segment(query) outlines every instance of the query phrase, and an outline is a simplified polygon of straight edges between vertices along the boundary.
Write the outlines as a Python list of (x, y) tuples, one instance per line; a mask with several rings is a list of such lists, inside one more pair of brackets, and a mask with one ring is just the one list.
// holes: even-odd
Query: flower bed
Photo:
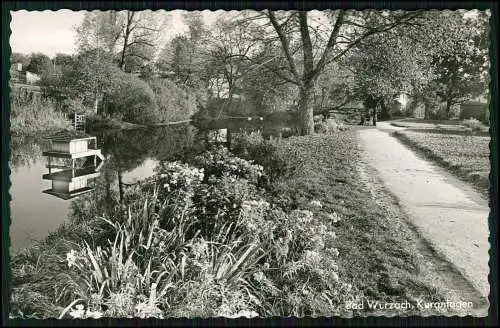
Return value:
[(336, 313), (341, 293), (337, 263), (338, 251), (335, 245), (334, 221), (326, 221), (305, 208), (285, 210), (265, 199), (259, 184), (264, 174), (262, 166), (236, 157), (223, 148), (196, 157), (191, 163), (167, 162), (160, 165), (155, 175), (125, 190), (123, 204), (107, 210), (90, 197), (84, 207), (80, 206), (72, 222), (62, 227), (43, 242), (20, 253), (12, 260), (13, 288), (11, 299), (11, 317), (36, 318), (166, 317), (265, 316), (296, 315), (331, 315)]

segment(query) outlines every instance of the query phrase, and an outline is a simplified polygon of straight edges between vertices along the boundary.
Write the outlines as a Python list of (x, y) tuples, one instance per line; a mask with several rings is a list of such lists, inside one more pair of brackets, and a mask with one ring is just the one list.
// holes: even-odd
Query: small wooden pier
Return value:
[(47, 159), (48, 174), (42, 176), (43, 179), (52, 181), (52, 188), (42, 192), (53, 195), (62, 199), (69, 199), (93, 190), (94, 188), (89, 185), (89, 182), (100, 175), (99, 171), (104, 160), (101, 150), (97, 148), (97, 141), (96, 137), (75, 133), (66, 133), (48, 137), (50, 148), (42, 153)]

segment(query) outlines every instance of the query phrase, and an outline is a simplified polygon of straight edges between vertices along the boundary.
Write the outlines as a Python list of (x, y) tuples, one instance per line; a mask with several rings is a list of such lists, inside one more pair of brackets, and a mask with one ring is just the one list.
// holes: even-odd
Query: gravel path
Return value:
[(366, 154), (367, 163), (376, 169), (385, 186), (398, 200), (403, 211), (408, 214), (409, 222), (434, 250), (460, 272), (483, 297), (487, 297), (490, 289), (488, 280), (489, 268), (488, 218), (489, 212), (488, 201), (483, 198), (468, 185), (437, 166), (419, 157), (389, 134), (392, 130), (399, 129), (381, 121), (376, 128), (358, 130), (362, 148)]

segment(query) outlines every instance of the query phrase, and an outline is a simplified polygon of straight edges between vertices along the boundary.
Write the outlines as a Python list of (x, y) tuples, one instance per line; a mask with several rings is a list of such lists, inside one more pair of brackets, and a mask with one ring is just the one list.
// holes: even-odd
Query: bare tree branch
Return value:
[(252, 63), (256, 65), (257, 66), (252, 67), (251, 70), (258, 67), (262, 66), (267, 70), (275, 74), (282, 79), (290, 83), (297, 85), (300, 85), (297, 81), (290, 78), (282, 74), (283, 68), (274, 68), (264, 65), (266, 64), (277, 58), (279, 58), (278, 56), (274, 57), (267, 61), (260, 63), (245, 55), (239, 54), (235, 54), (228, 56), (231, 57), (242, 57), (246, 59)]
[(155, 45), (147, 41), (143, 40), (135, 40), (127, 44), (127, 48), (134, 44), (142, 44), (147, 45), (152, 47), (156, 46)]
[(340, 53), (327, 62), (326, 65), (337, 60), (343, 56), (351, 49), (369, 36), (377, 34), (388, 31), (398, 26), (405, 24), (410, 21), (421, 15), (421, 12), (418, 12), (414, 14), (409, 14), (400, 19), (393, 23), (373, 29), (371, 29), (366, 32), (361, 36), (354, 41), (348, 46)]
[(282, 28), (278, 23), (275, 16), (273, 11), (269, 10), (268, 13), (269, 18), (272, 24), (280, 39), (285, 55), (290, 66), (291, 71), (297, 83), (301, 84), (302, 82), (299, 75), (295, 65), (294, 59), (292, 57), (290, 53), (289, 46), (289, 41), (285, 35), (284, 34)]
[(342, 27), (344, 16), (344, 10), (340, 11), (338, 16), (326, 47), (321, 58), (318, 63), (312, 75), (312, 77), (314, 77), (323, 69), (326, 64), (327, 59), (336, 43), (336, 39), (339, 32), (341, 25)]

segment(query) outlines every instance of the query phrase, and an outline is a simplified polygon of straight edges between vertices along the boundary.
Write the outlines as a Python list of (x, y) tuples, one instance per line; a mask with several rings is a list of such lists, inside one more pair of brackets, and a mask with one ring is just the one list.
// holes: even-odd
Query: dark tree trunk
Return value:
[(226, 134), (227, 140), (226, 138), (227, 146), (228, 150), (231, 150), (232, 138), (232, 134), (231, 129), (227, 128), (227, 136)]
[(376, 126), (377, 124), (377, 109), (376, 105), (373, 109), (373, 113), (372, 120), (373, 126)]
[(429, 120), (430, 118), (430, 104), (429, 102), (425, 100), (424, 103), (424, 118), (425, 120)]
[(124, 193), (122, 177), (122, 173), (121, 170), (118, 170), (118, 178), (119, 196), (119, 201), (121, 205), (123, 201), (123, 199)]
[(448, 98), (446, 101), (446, 107), (445, 109), (446, 119), (450, 119), (450, 112), (452, 103), (451, 99)]
[(305, 85), (300, 87), (300, 95), (298, 107), (299, 107), (299, 135), (309, 135), (314, 133), (313, 108), (312, 97), (311, 92), (312, 94), (312, 85)]

